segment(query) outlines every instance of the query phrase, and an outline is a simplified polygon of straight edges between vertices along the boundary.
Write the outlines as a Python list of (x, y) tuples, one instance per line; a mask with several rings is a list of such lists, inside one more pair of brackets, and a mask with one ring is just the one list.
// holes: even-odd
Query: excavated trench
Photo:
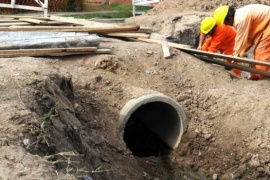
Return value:
[[(166, 167), (164, 157), (168, 151), (178, 147), (183, 133), (187, 125), (185, 113), (179, 104), (168, 96), (155, 91), (136, 88), (128, 88), (126, 95), (128, 100), (119, 113), (119, 125), (115, 124), (116, 129), (113, 129), (109, 126), (106, 130), (106, 125), (109, 121), (103, 119), (109, 119), (111, 115), (110, 111), (106, 109), (103, 112), (104, 107), (91, 97), (86, 94), (77, 92), (75, 96), (71, 79), (57, 75), (52, 75), (44, 82), (40, 82), (24, 89), (21, 91), (22, 99), (28, 108), (34, 112), (39, 116), (38, 122), (34, 122), (29, 128), (28, 137), (31, 142), (35, 142), (35, 146), (27, 147), (29, 152), (43, 156), (52, 156), (48, 160), (61, 163), (56, 164), (56, 168), (61, 171), (65, 171), (67, 166), (71, 168), (70, 172), (81, 176), (86, 175), (75, 171), (78, 165), (66, 164), (66, 159), (70, 158), (73, 161), (79, 162), (79, 167), (85, 167), (90, 171), (102, 165), (103, 169), (112, 169), (112, 162), (118, 162), (117, 166), (119, 170), (108, 173), (97, 173), (91, 174), (91, 178), (96, 179), (122, 179), (130, 176), (133, 177), (132, 172), (124, 172), (126, 162), (122, 160), (128, 152), (122, 148), (120, 144), (125, 144), (132, 154), (134, 158), (125, 161), (129, 163), (136, 161), (135, 166), (129, 167), (135, 170), (145, 167), (143, 171), (148, 172), (153, 176), (157, 175), (152, 172), (160, 171), (166, 174), (158, 176), (161, 178), (168, 177), (170, 167)], [(105, 137), (113, 134), (113, 132), (117, 129), (119, 137), (111, 137), (116, 141), (107, 143)], [(82, 155), (68, 157), (56, 155), (60, 152), (74, 152)], [(150, 158), (154, 161), (160, 162), (153, 166), (149, 166), (143, 158)], [(96, 117), (102, 117), (100, 120)]]

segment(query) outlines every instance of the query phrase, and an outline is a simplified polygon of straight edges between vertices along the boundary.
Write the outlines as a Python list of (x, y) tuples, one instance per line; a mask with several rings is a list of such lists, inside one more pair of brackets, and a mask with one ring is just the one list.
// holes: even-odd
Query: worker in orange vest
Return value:
[[(233, 53), (233, 49), (235, 41), (236, 32), (235, 31), (232, 27), (226, 25), (222, 26), (218, 24), (214, 17), (207, 17), (202, 20), (200, 30), (201, 30), (200, 35), (200, 39), (198, 49), (201, 50), (211, 52), (216, 52), (218, 51), (223, 54), (228, 55), (232, 55)], [(236, 69), (233, 69), (230, 71), (239, 76), (241, 76), (241, 71)], [(231, 60), (225, 60), (230, 63), (231, 63)], [(206, 39), (206, 36), (210, 37)]]
[[(230, 6), (221, 6), (217, 8), (214, 12), (214, 16), (218, 23), (222, 25), (224, 24), (229, 25), (234, 27), (236, 31), (235, 43), (233, 55), (243, 57), (245, 53), (255, 44), (254, 54), (254, 58), (259, 61), (268, 62), (270, 61), (270, 25), (269, 27), (270, 19), (270, 6), (259, 4), (251, 4), (242, 7), (236, 10)], [(250, 73), (249, 79), (253, 80), (257, 80), (266, 78), (262, 75), (254, 73)], [(252, 67), (254, 67), (259, 70), (270, 71), (269, 67), (258, 65)]]

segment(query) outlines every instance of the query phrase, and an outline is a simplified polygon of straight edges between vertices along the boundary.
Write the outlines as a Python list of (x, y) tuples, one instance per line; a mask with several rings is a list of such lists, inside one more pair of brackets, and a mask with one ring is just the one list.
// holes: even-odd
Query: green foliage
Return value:
[(113, 10), (111, 5), (107, 4), (101, 4), (99, 5), (89, 5), (84, 7), (84, 11), (86, 12), (90, 12), (103, 11), (108, 11)]
[[(89, 6), (85, 7), (85, 12), (89, 12), (89, 14), (77, 15), (72, 15), (73, 16), (72, 17), (84, 19), (101, 18), (127, 18), (132, 17), (132, 6), (131, 4), (127, 4), (111, 3), (113, 4), (109, 4), (97, 5)], [(153, 7), (139, 6), (135, 8), (140, 11), (145, 11), (145, 12), (151, 9)], [(107, 12), (101, 13), (100, 11), (109, 11)], [(71, 16), (71, 15), (67, 15), (67, 16)]]
[(5, 96), (3, 97), (1, 97), (1, 99), (3, 102), (11, 100), (11, 97)]
[(131, 17), (132, 15), (132, 13), (130, 12), (112, 12), (108, 13), (98, 13), (92, 14), (76, 15), (72, 15), (72, 17), (76, 18), (85, 19), (100, 18), (124, 18)]
[(75, 11), (75, 9), (76, 5), (75, 0), (69, 0), (67, 6), (67, 11)]
[(111, 4), (110, 4), (113, 10), (122, 11), (131, 11), (132, 9), (132, 5), (130, 4), (123, 4), (113, 3)]
[(49, 110), (50, 111), (44, 114), (44, 119), (50, 119), (54, 114), (55, 116), (55, 107), (53, 107)]
[[(74, 153), (76, 152), (71, 151), (67, 152), (60, 152), (56, 154), (52, 155), (45, 156), (45, 160), (46, 158), (52, 165), (61, 164), (63, 168), (62, 170), (64, 174), (73, 174), (77, 177), (81, 179), (82, 175), (86, 174), (101, 173), (112, 171), (112, 169), (104, 169), (103, 170), (102, 165), (98, 165), (98, 166), (93, 169), (95, 170), (90, 170), (87, 168), (83, 166), (79, 166), (81, 165), (79, 160), (78, 157), (82, 157), (85, 155)], [(78, 160), (73, 160), (76, 159)]]

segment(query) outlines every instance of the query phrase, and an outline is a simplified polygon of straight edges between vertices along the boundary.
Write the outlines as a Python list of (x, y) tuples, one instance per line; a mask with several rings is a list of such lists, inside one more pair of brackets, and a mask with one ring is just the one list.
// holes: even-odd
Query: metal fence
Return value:
[[(48, 15), (48, 1), (50, 0), (44, 0), (43, 2), (40, 0), (31, 0), (33, 1), (29, 4), (31, 5), (27, 5), (27, 3), (25, 3), (25, 5), (19, 3), (23, 3), (19, 0), (11, 0), (8, 5), (8, 3), (2, 3), (2, 1), (0, 1), (0, 7), (4, 8), (21, 9), (28, 10), (39, 11), (43, 11), (44, 13), (44, 17), (47, 17)], [(33, 5), (38, 5), (36, 6), (32, 6), (31, 3), (37, 3)]]
[(3, 14), (10, 14), (25, 13), (25, 12), (29, 13), (29, 11), (42, 11), (44, 12), (44, 16), (48, 15), (48, 11), (53, 12), (74, 11), (81, 11), (85, 8), (84, 7), (85, 0), (0, 0), (0, 13)]

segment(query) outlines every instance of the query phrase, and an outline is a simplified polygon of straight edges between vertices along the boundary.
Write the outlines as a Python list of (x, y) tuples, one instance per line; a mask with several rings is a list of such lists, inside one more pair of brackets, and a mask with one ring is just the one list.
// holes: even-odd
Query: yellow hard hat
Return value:
[(213, 15), (217, 22), (219, 24), (223, 26), (224, 22), (225, 19), (227, 15), (229, 10), (229, 6), (225, 5), (227, 6), (221, 6), (219, 7), (215, 10)]
[(214, 17), (207, 17), (202, 20), (200, 29), (202, 33), (207, 34), (213, 29), (216, 24), (216, 21)]

